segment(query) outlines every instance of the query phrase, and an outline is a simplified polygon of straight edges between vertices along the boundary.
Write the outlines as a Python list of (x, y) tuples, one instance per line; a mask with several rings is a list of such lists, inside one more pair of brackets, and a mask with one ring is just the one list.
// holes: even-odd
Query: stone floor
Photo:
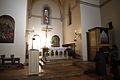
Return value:
[[(29, 76), (27, 75), (28, 71), (28, 66), (23, 67), (25, 68), (19, 69), (13, 69), (0, 71), (0, 80), (96, 80), (97, 78), (97, 77), (94, 71), (95, 69), (95, 64), (92, 62), (79, 62), (75, 61), (78, 63), (71, 64), (69, 63), (71, 61), (69, 61), (65, 63), (64, 61), (64, 64), (60, 63), (58, 65), (58, 63), (53, 64), (54, 62), (50, 64), (47, 64), (50, 66), (43, 66), (43, 70), (39, 70), (43, 72), (40, 72), (39, 76)], [(111, 80), (111, 77), (108, 75), (106, 80)], [(83, 70), (85, 72), (82, 72)], [(80, 74), (81, 71), (82, 73)], [(68, 74), (70, 75), (65, 75)], [(52, 76), (54, 77), (49, 77)]]

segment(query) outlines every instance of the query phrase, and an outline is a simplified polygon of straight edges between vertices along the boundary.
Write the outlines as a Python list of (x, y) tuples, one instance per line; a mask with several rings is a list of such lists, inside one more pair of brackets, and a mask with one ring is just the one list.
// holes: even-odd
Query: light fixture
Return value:
[(77, 41), (77, 37), (81, 38), (81, 33), (76, 31), (75, 29), (75, 34), (74, 41)]
[(77, 41), (76, 36), (74, 37), (74, 41)]
[(76, 29), (75, 31), (75, 35), (80, 36), (81, 36), (81, 33), (80, 32), (76, 32)]

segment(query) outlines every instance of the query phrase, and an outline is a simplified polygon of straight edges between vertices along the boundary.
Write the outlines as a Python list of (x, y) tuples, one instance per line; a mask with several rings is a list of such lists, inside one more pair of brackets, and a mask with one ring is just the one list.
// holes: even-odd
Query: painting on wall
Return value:
[(7, 15), (3, 15), (1, 16), (0, 17), (0, 43), (14, 43), (14, 34), (15, 22), (13, 18), (11, 16)]

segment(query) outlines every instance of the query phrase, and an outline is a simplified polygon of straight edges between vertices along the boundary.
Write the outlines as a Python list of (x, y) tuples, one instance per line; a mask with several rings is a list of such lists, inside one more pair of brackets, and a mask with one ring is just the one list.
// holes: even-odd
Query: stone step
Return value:
[(39, 75), (29, 76), (23, 76), (20, 78), (16, 78), (13, 80), (49, 80), (50, 79), (51, 80), (57, 78), (70, 77), (75, 76), (79, 76), (84, 74), (84, 73), (83, 69), (82, 71), (78, 70), (74, 71), (76, 70), (73, 71), (73, 70), (69, 71), (65, 71), (52, 73), (40, 73)]
[(84, 74), (84, 70), (66, 70), (64, 71), (60, 71), (54, 72), (44, 73), (40, 73), (39, 75), (41, 79), (45, 79), (56, 78), (65, 77), (76, 76)]
[(44, 65), (41, 67), (44, 68), (53, 67), (53, 65), (57, 67), (58, 66), (67, 66), (72, 65), (77, 62), (77, 63), (82, 61), (79, 59), (70, 59), (68, 60), (58, 60), (46, 61)]
[(78, 59), (67, 59), (63, 60), (53, 60), (45, 61), (44, 60), (45, 64), (51, 65), (58, 64), (62, 64), (75, 62), (80, 62), (82, 60)]
[[(53, 65), (46, 65), (46, 67), (43, 67), (43, 71), (39, 73), (39, 75), (42, 79), (46, 78), (44, 79), (51, 78), (56, 78), (63, 77), (74, 76), (83, 74), (86, 70), (83, 69), (73, 65), (67, 65), (65, 66), (61, 65), (57, 66)], [(52, 67), (47, 67), (50, 66)]]
[(55, 78), (64, 77), (75, 76), (83, 74), (85, 71), (85, 70), (76, 66), (74, 66), (74, 63), (81, 63), (81, 59), (63, 59), (59, 60), (61, 59), (57, 59), (55, 60), (48, 60), (50, 61), (40, 60), (43, 61), (45, 63), (42, 67), (42, 70), (39, 74), (40, 79), (44, 79)]
[(57, 66), (57, 67), (53, 65), (54, 66), (48, 67), (43, 68), (44, 72), (48, 73), (51, 72), (52, 73), (61, 71), (65, 71), (68, 70), (66, 71), (75, 70), (80, 70), (80, 68), (76, 66), (72, 65), (64, 66)]

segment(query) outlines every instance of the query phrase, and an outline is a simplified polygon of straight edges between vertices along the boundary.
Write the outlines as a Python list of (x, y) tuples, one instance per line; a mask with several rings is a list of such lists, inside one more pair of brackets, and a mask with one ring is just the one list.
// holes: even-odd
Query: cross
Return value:
[(49, 28), (47, 24), (46, 27), (44, 27), (43, 26), (42, 31), (45, 31), (46, 40), (47, 38), (47, 33), (53, 29), (54, 28)]

